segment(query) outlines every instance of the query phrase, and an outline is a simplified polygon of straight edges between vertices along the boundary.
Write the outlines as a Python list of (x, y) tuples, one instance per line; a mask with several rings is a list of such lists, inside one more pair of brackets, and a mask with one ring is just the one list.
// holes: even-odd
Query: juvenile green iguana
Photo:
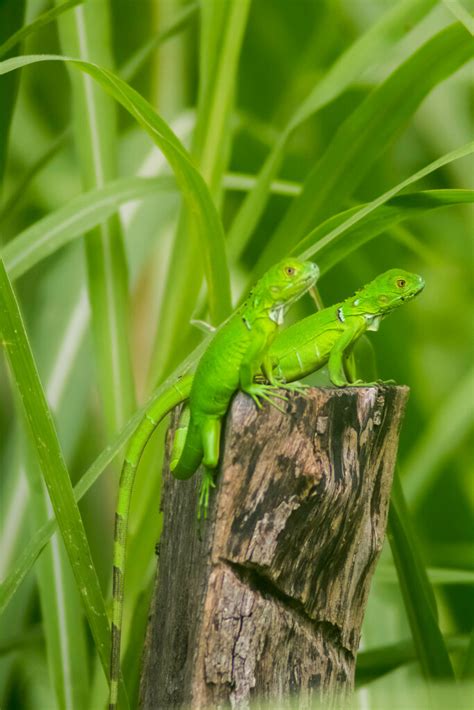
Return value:
[[(382, 318), (403, 303), (418, 294), (424, 288), (424, 281), (420, 276), (397, 269), (393, 269), (382, 274), (349, 298), (302, 320), (278, 334), (270, 347), (262, 370), (270, 383), (276, 384), (283, 380), (287, 383), (297, 380), (319, 369), (328, 363), (331, 381), (338, 386), (358, 383), (350, 364), (350, 353), (357, 339), (368, 330), (376, 330)], [(147, 442), (159, 422), (178, 404), (186, 400), (192, 391), (193, 379), (199, 375), (199, 365), (195, 376), (187, 374), (150, 407), (130, 442), (122, 472), (116, 518), (114, 557), (114, 575), (111, 674), (111, 710), (116, 707), (117, 689), (120, 665), (120, 637), (123, 602), (123, 586), (126, 533), (130, 500), (135, 472)], [(183, 442), (174, 446), (174, 455)], [(182, 436), (183, 430), (178, 428), (178, 436)]]
[(415, 297), (425, 286), (422, 276), (398, 269), (392, 269), (383, 273), (346, 300), (324, 309), (299, 321), (280, 333), (270, 348), (269, 357), (274, 375), (288, 382), (300, 379), (321, 368), (327, 363), (331, 382), (338, 387), (352, 384), (363, 384), (361, 380), (357, 380), (351, 355), (355, 343), (366, 331), (377, 330), (383, 318), (403, 303)]
[[(319, 272), (316, 264), (288, 258), (273, 267), (258, 281), (246, 300), (217, 332), (199, 361), (192, 383), (189, 377), (161, 398), (145, 416), (129, 446), (121, 475), (115, 525), (110, 690), (110, 709), (117, 706), (120, 665), (120, 643), (123, 607), (125, 547), (130, 500), (136, 469), (145, 444), (158, 422), (171, 407), (189, 396), (189, 407), (186, 411), (185, 422), (177, 431), (172, 468), (174, 477), (181, 479), (190, 478), (203, 460), (205, 473), (201, 486), (200, 507), (206, 509), (210, 488), (214, 486), (212, 471), (218, 466), (221, 423), (234, 393), (240, 389), (252, 397), (258, 407), (262, 407), (260, 399), (276, 405), (272, 398), (286, 399), (277, 389), (281, 387), (294, 388), (279, 381), (269, 365), (267, 353), (288, 308), (316, 282)], [(270, 384), (254, 383), (254, 378), (261, 368)]]

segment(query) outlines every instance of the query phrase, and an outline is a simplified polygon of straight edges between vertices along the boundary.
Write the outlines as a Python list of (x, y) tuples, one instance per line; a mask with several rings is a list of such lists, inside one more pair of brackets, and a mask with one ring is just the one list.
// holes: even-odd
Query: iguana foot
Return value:
[(280, 382), (277, 386), (289, 391), (290, 392), (295, 392), (305, 396), (307, 395), (307, 390), (311, 387), (308, 385), (297, 381), (290, 383)]
[(197, 516), (198, 520), (207, 519), (207, 514), (209, 502), (209, 498), (211, 489), (216, 487), (212, 471), (206, 468), (205, 467), (199, 493), (198, 512)]
[(288, 401), (287, 397), (279, 392), (278, 393), (279, 385), (270, 385), (257, 383), (253, 383), (248, 388), (244, 390), (254, 401), (256, 405), (259, 409), (262, 409), (262, 404), (261, 400), (265, 401), (274, 406), (279, 412), (286, 413), (272, 398), (278, 399), (284, 401)]

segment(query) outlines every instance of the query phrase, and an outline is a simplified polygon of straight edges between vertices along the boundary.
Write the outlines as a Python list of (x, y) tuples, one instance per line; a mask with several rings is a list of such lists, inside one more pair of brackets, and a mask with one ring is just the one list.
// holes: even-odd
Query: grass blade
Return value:
[(17, 302), (3, 263), (0, 258), (0, 334), (10, 367), (15, 387), (28, 427), (28, 433), (44, 478), (58, 524), (68, 555), (96, 647), (106, 674), (108, 670), (109, 652), (109, 625), (103, 599), (84, 528), (55, 429), (51, 413), (46, 401)]
[(57, 7), (49, 9), (41, 14), (32, 22), (22, 27), (5, 41), (0, 46), (0, 58), (4, 57), (11, 50), (30, 35), (54, 20), (64, 12), (84, 2), (84, 0), (66, 0), (66, 2), (60, 3)]
[(302, 123), (340, 95), (351, 85), (354, 80), (359, 80), (367, 68), (373, 66), (384, 58), (388, 48), (405, 34), (408, 23), (413, 24), (434, 6), (434, 0), (406, 0), (396, 3), (385, 15), (349, 47), (336, 61), (297, 109), (278, 139), (266, 160), (254, 187), (244, 201), (232, 224), (229, 234), (230, 252), (234, 258), (241, 254), (261, 216), (267, 202), (271, 183), (276, 176), (283, 159), (285, 148), (292, 133)]
[[(249, 8), (249, 0), (231, 0), (227, 3), (217, 3), (206, 0), (202, 3), (201, 14), (200, 62), (199, 92), (197, 115), (191, 153), (197, 164), (215, 202), (219, 204), (222, 190), (221, 181), (229, 157), (230, 147), (230, 122), (235, 92), (239, 56)], [(184, 214), (180, 219), (173, 248), (151, 361), (149, 380), (153, 385), (172, 369), (172, 363), (181, 356), (177, 343), (183, 352), (188, 352), (195, 342), (195, 332), (191, 333), (188, 343), (183, 337), (183, 324), (188, 324), (195, 310), (201, 286), (202, 277), (199, 269), (201, 245), (196, 237), (188, 215)]]
[(176, 183), (172, 177), (163, 176), (158, 178), (123, 178), (109, 183), (104, 187), (88, 191), (71, 200), (68, 204), (36, 222), (10, 242), (1, 252), (8, 272), (11, 279), (16, 279), (40, 261), (50, 255), (69, 242), (79, 237), (85, 232), (95, 227), (117, 212), (122, 204), (162, 191), (176, 191)]
[[(48, 662), (52, 686), (55, 692), (59, 708), (81, 709), (86, 706), (88, 691), (88, 666), (86, 652), (86, 644), (79, 596), (65, 552), (62, 540), (56, 534), (40, 559), (36, 568)], [(25, 468), (28, 476), (30, 492), (30, 524), (33, 531), (49, 517), (53, 511), (39, 471), (30, 452)], [(22, 449), (25, 454), (29, 449), (28, 445)]]
[(108, 70), (91, 63), (56, 55), (33, 55), (13, 58), (0, 63), (0, 76), (27, 65), (45, 61), (60, 61), (69, 62), (92, 77), (125, 108), (164, 153), (175, 173), (178, 185), (197, 224), (202, 247), (208, 290), (209, 304), (213, 322), (220, 322), (230, 313), (230, 287), (222, 224), (203, 178), (194, 166), (186, 150), (166, 123), (142, 96), (117, 76)]
[(462, 22), (468, 31), (474, 36), (474, 20), (473, 18), (462, 4), (462, 3), (457, 0), (443, 0), (443, 2), (446, 7), (453, 15), (457, 19)]
[[(121, 227), (118, 216), (114, 215), (86, 234), (85, 245), (88, 270), (88, 289), (91, 308), (99, 386), (108, 430), (115, 433), (134, 409), (135, 395), (128, 340), (128, 273)], [(116, 108), (114, 103), (85, 73), (78, 73), (68, 66), (72, 82), (75, 131), (75, 140), (83, 186), (87, 189), (102, 188), (116, 176)], [(68, 17), (62, 17), (59, 23), (61, 44), (65, 52), (109, 66), (113, 63), (110, 45), (110, 21), (107, 2), (77, 7)]]
[[(322, 273), (326, 272), (368, 241), (404, 220), (413, 218), (431, 210), (451, 205), (474, 202), (474, 190), (430, 190), (391, 197), (385, 201), (387, 193), (376, 200), (376, 206), (372, 209), (374, 203), (355, 207), (333, 216), (320, 225), (296, 245), (293, 251), (308, 256), (316, 256)], [(409, 182), (404, 181), (402, 189), (421, 177), (411, 176), (415, 179), (408, 178)], [(397, 186), (389, 193), (394, 195), (393, 190), (399, 191)], [(427, 166), (427, 170), (431, 171), (431, 166)]]
[[(359, 207), (339, 225), (334, 227), (324, 236), (320, 235), (317, 242), (300, 253), (301, 258), (307, 259), (318, 254), (331, 247), (339, 237), (354, 225), (358, 223), (368, 215), (379, 207), (386, 203), (404, 189), (412, 184), (443, 166), (461, 158), (468, 156), (474, 152), (474, 141), (446, 154), (418, 171), (365, 206)], [(305, 241), (310, 245), (313, 241), (311, 235), (315, 233), (318, 237), (318, 228), (305, 237)], [(350, 253), (350, 245), (346, 245), (347, 253)]]
[[(131, 82), (144, 65), (151, 57), (156, 49), (167, 40), (172, 38), (179, 32), (186, 27), (198, 9), (198, 5), (191, 5), (183, 10), (176, 19), (168, 28), (158, 34), (143, 46), (138, 49), (119, 69), (119, 74), (126, 82)], [(39, 157), (30, 167), (14, 190), (8, 197), (0, 210), (0, 223), (6, 219), (17, 205), (32, 180), (66, 144), (71, 135), (72, 124), (69, 124), (65, 129)]]
[(411, 630), (418, 657), (425, 677), (430, 679), (455, 678), (448, 652), (436, 618), (436, 604), (433, 591), (428, 579), (415, 536), (411, 528), (410, 519), (397, 471), (395, 473), (389, 514), (388, 535)]
[[(74, 488), (74, 496), (77, 503), (81, 499), (102, 474), (123, 448), (141, 420), (147, 408), (159, 398), (164, 392), (196, 363), (206, 348), (212, 336), (208, 336), (153, 393), (146, 404), (137, 411), (113, 440), (101, 453), (80, 479)], [(51, 519), (38, 530), (17, 560), (14, 567), (0, 585), (0, 615), (2, 614), (32, 566), (56, 529), (56, 519)]]
[(428, 93), (467, 61), (472, 53), (472, 38), (462, 25), (455, 23), (433, 37), (412, 55), (365, 99), (340, 127), (320, 161), (307, 177), (301, 195), (295, 199), (266, 246), (257, 264), (257, 272), (262, 273), (272, 263), (280, 258), (318, 222), (330, 215), (352, 192), (379, 156), (388, 146)]

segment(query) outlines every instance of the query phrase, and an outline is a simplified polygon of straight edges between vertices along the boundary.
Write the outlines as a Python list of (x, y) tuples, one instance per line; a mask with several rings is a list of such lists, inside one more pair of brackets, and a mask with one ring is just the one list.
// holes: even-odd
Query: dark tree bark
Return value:
[(147, 634), (141, 688), (141, 705), (148, 709), (187, 707), (197, 708), (230, 706), (244, 708), (254, 698), (276, 701), (298, 692), (298, 706), (303, 708), (318, 696), (327, 702), (338, 693), (352, 690), (356, 655), (370, 583), (384, 539), (391, 484), (401, 422), (408, 391), (406, 387), (377, 387), (309, 390), (307, 397), (291, 395), (284, 415), (269, 405), (259, 412), (248, 396), (237, 394), (227, 417), (218, 482), (200, 540), (196, 518), (199, 475), (186, 482), (177, 482), (165, 470), (163, 502), (164, 522), (157, 580)]

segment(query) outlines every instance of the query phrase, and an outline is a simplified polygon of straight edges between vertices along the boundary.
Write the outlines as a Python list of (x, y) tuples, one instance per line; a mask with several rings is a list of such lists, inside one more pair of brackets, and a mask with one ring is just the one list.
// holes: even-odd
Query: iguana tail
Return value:
[(109, 710), (116, 710), (118, 701), (120, 674), (120, 655), (123, 611), (124, 591), (125, 557), (128, 522), (131, 498), (136, 471), (144, 449), (151, 435), (167, 413), (175, 406), (187, 398), (191, 388), (192, 376), (187, 375), (179, 382), (174, 384), (172, 388), (165, 392), (146, 412), (129, 444), (121, 473), (115, 519), (115, 529), (113, 559), (113, 586), (110, 681)]
[(187, 407), (184, 411), (175, 435), (170, 465), (170, 469), (174, 477), (181, 480), (190, 478), (195, 472), (201, 463), (203, 456), (202, 436), (200, 427), (189, 413), (189, 409)]

